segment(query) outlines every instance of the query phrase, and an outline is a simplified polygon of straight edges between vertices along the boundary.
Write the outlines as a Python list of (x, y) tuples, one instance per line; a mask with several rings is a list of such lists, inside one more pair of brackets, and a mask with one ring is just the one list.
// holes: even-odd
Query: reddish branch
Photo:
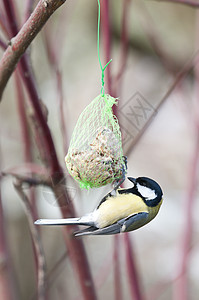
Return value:
[[(63, 231), (64, 235), (69, 256), (75, 268), (76, 273), (79, 278), (79, 281), (81, 285), (83, 297), (86, 300), (93, 300), (97, 299), (95, 291), (94, 284), (90, 271), (88, 260), (82, 240), (74, 237), (71, 233), (78, 229), (77, 227), (73, 226), (64, 226)], [(74, 216), (74, 209), (72, 204), (67, 193), (66, 186), (60, 185), (59, 184), (55, 186), (54, 185), (53, 190), (61, 208), (62, 216), (65, 218), (69, 217)], [(66, 201), (68, 198), (68, 206)]]
[(4, 7), (6, 12), (8, 24), (9, 28), (13, 35), (14, 36), (18, 33), (16, 17), (14, 7), (13, 0), (8, 0), (10, 1), (3, 0)]
[[(102, 14), (101, 12), (102, 19), (102, 23), (101, 21), (102, 27), (103, 36), (104, 42), (103, 40), (104, 52), (106, 60), (104, 61), (110, 61), (111, 57), (111, 40), (110, 21), (110, 12), (109, 8), (110, 4), (109, 5), (109, 0), (105, 0), (107, 1), (102, 1), (101, 6)], [(111, 92), (112, 87), (111, 78), (111, 71), (110, 64), (106, 69), (107, 86), (108, 92), (111, 96), (112, 94), (112, 90)]]
[(128, 275), (127, 276), (129, 283), (130, 290), (131, 294), (131, 299), (139, 300), (143, 299), (141, 292), (139, 280), (137, 272), (137, 268), (135, 264), (135, 261), (133, 252), (133, 248), (130, 241), (129, 233), (125, 233), (124, 236), (125, 245), (126, 249), (126, 263)]
[(27, 164), (28, 163), (32, 161), (31, 144), (29, 132), (27, 116), (26, 117), (25, 99), (23, 91), (23, 87), (18, 73), (15, 73), (16, 76), (15, 77), (16, 88), (17, 100), (18, 112), (20, 117), (21, 129), (21, 133), (24, 151), (24, 160)]
[(121, 272), (120, 259), (121, 251), (120, 242), (121, 236), (117, 235), (114, 238), (114, 251), (113, 255), (114, 273), (114, 277), (115, 295), (115, 300), (121, 300), (123, 299), (122, 292)]
[[(28, 125), (28, 121), (26, 113), (25, 100), (22, 83), (20, 79), (19, 72), (15, 72), (15, 76), (16, 90), (17, 98), (18, 112), (21, 125), (21, 132), (23, 147), (24, 155), (23, 155), (25, 163), (31, 163), (32, 159), (32, 148), (30, 136), (30, 129)], [(36, 203), (36, 199), (35, 190), (34, 188), (31, 188), (29, 192), (30, 201), (32, 210), (32, 215), (34, 220), (38, 218)], [(35, 267), (36, 271), (38, 271), (38, 261), (37, 252), (34, 243), (33, 239), (32, 237), (33, 246), (35, 261)], [(38, 280), (39, 278), (39, 272), (37, 272), (37, 278)]]
[[(75, 215), (75, 211), (67, 193), (65, 185), (64, 186), (65, 180), (63, 172), (59, 164), (55, 148), (47, 121), (43, 112), (41, 102), (37, 90), (33, 74), (30, 65), (29, 58), (26, 54), (21, 60), (20, 66), (23, 79), (29, 95), (30, 102), (33, 112), (33, 118), (36, 124), (32, 127), (37, 138), (38, 147), (43, 159), (47, 156), (47, 162), (50, 168), (50, 178), (52, 179), (52, 183), (51, 187), (59, 203), (63, 217), (70, 217)], [(5, 52), (0, 63), (0, 96), (1, 96), (8, 80), (14, 70), (17, 63), (33, 39), (54, 11), (66, 1), (59, 0), (44, 0), (39, 2), (33, 13), (16, 36), (11, 41), (10, 45)], [(95, 291), (85, 250), (82, 241), (79, 239), (74, 239), (71, 235), (71, 231), (75, 229), (72, 227), (64, 229), (64, 234), (69, 254), (75, 268), (82, 290), (83, 298), (87, 300), (92, 300), (96, 299)], [(14, 36), (17, 31), (17, 26), (16, 22), (12, 23), (12, 18), (16, 19), (11, 0), (4, 0), (4, 4), (8, 20), (8, 24), (13, 23), (10, 27), (11, 36)], [(23, 192), (22, 190), (18, 190), (18, 192)]]
[[(137, 275), (137, 271), (135, 263), (135, 259), (132, 248), (129, 241), (128, 235), (125, 235), (126, 256), (127, 264), (127, 268), (129, 283), (132, 293), (132, 299), (140, 300), (142, 299), (140, 290), (139, 281)], [(109, 62), (111, 55), (111, 48), (110, 25), (110, 19), (109, 4), (109, 0), (102, 2), (101, 7), (102, 5), (102, 28), (104, 40), (103, 46), (104, 44), (105, 60)], [(117, 250), (119, 249), (115, 249), (114, 254), (114, 261), (115, 267), (114, 271), (115, 287), (115, 292), (117, 293), (116, 300), (123, 296), (122, 295), (121, 275), (119, 271), (120, 269), (120, 264), (118, 255)], [(127, 42), (128, 40), (126, 23), (123, 19), (123, 33), (126, 36), (121, 40), (123, 56), (127, 55)], [(111, 79), (110, 66), (106, 69), (108, 69), (108, 73), (106, 74), (107, 78), (107, 82), (108, 92), (111, 93), (112, 89), (112, 85), (113, 83)], [(126, 7), (128, 7), (129, 2), (125, 1), (124, 5), (124, 9), (123, 18), (126, 16)], [(117, 117), (117, 106), (114, 106), (113, 112)], [(117, 241), (118, 237), (114, 237), (115, 239), (115, 246), (119, 245)], [(125, 64), (125, 57), (123, 57), (122, 64)], [(123, 69), (123, 66), (120, 68)]]
[[(199, 151), (199, 100), (198, 102), (199, 96), (199, 61), (196, 61), (194, 70), (195, 74), (196, 98), (196, 107), (195, 107), (193, 120), (195, 121), (193, 125), (195, 126), (195, 143), (194, 145), (190, 163), (190, 169), (187, 178), (188, 185), (187, 190), (186, 204), (185, 213), (185, 222), (183, 232), (183, 241), (181, 249), (181, 260), (178, 280), (176, 281), (175, 290), (175, 298), (173, 299), (180, 300), (185, 300), (189, 298), (189, 286), (188, 271), (190, 256), (190, 252), (192, 244), (193, 228), (193, 214), (194, 206), (196, 198), (196, 192), (198, 184)], [(197, 14), (196, 32), (198, 35), (199, 21), (199, 14)], [(196, 46), (198, 49), (199, 42), (199, 38), (197, 35), (196, 42)]]
[(190, 256), (191, 243), (193, 230), (193, 209), (197, 185), (198, 175), (197, 175), (199, 160), (199, 128), (198, 126), (196, 136), (196, 143), (193, 150), (193, 155), (192, 160), (190, 164), (191, 167), (189, 175), (187, 177), (189, 181), (188, 184), (188, 190), (186, 210), (186, 219), (183, 237), (183, 244), (181, 248), (182, 256), (180, 268), (179, 277), (176, 282), (175, 299), (178, 300), (184, 300), (188, 299), (189, 292), (188, 273), (188, 267)]
[(178, 65), (175, 60), (172, 59), (167, 50), (166, 50), (164, 37), (160, 34), (159, 29), (157, 25), (154, 21), (147, 7), (146, 2), (142, 1), (141, 0), (139, 6), (140, 4), (142, 11), (142, 20), (144, 29), (150, 43), (153, 49), (153, 50), (157, 55), (165, 69), (166, 70), (168, 70), (171, 74), (171, 75), (175, 76), (178, 69)]
[[(25, 51), (27, 47), (51, 15), (64, 1), (52, 0), (44, 1), (40, 1), (32, 14), (17, 35), (18, 28), (16, 22), (16, 18), (13, 6), (8, 0), (4, 0), (4, 4), (10, 28), (10, 35), (15, 36), (12, 45), (7, 48), (0, 63), (0, 98), (7, 82), (4, 81), (7, 75), (8, 80), (14, 70), (15, 66)], [(38, 94), (34, 77), (30, 65), (29, 57), (25, 55), (21, 58), (20, 66), (21, 74), (30, 97), (31, 104), (33, 108), (33, 119), (34, 121), (32, 125), (35, 127), (36, 138), (39, 145), (39, 150), (42, 158), (51, 169), (51, 173), (56, 174), (55, 180), (60, 180), (62, 171), (60, 169), (53, 140), (42, 109), (42, 104)], [(42, 127), (42, 131), (38, 129)]]
[[(11, 279), (10, 281), (11, 276), (9, 268), (9, 257), (7, 243), (6, 239), (5, 224), (4, 214), (3, 209), (1, 195), (1, 188), (2, 178), (0, 174), (0, 294), (2, 299), (6, 300), (10, 300), (12, 299), (11, 294), (12, 294)], [(1, 167), (1, 150), (0, 152), (0, 169)]]
[(54, 35), (54, 37), (50, 37), (48, 30), (44, 30), (44, 38), (46, 49), (47, 55), (54, 74), (56, 75), (57, 88), (58, 100), (59, 116), (61, 132), (62, 133), (63, 147), (64, 153), (68, 147), (67, 134), (65, 118), (64, 113), (64, 99), (63, 88), (62, 75), (59, 68), (58, 63), (58, 61), (60, 53), (60, 46), (59, 48), (59, 52), (54, 50), (54, 42), (56, 38)]
[(199, 59), (198, 55), (199, 53), (199, 52), (196, 52), (192, 58), (186, 63), (176, 76), (172, 84), (168, 90), (162, 98), (159, 103), (154, 112), (148, 120), (142, 129), (136, 137), (129, 146), (125, 153), (127, 156), (130, 154), (133, 148), (138, 142), (139, 140), (145, 132), (146, 130), (150, 125), (154, 117), (157, 112), (161, 107), (164, 103), (165, 101), (172, 93), (176, 88), (188, 74), (192, 69), (194, 65)]
[(12, 33), (14, 37), (10, 40), (10, 44), (4, 54), (0, 62), (0, 100), (6, 85), (16, 66), (19, 60), (22, 56), (27, 48), (42, 28), (49, 18), (54, 12), (58, 8), (63, 4), (64, 4), (65, 0), (40, 0), (37, 6), (27, 21), (23, 26), (17, 34), (17, 27), (14, 23), (16, 19), (14, 17), (11, 12), (13, 11), (12, 7), (8, 7), (11, 2), (4, 0), (4, 4), (8, 18), (11, 20), (11, 27)]
[(131, 1), (129, 0), (124, 0), (123, 3), (122, 23), (121, 33), (120, 54), (120, 63), (119, 67), (118, 72), (113, 83), (114, 85), (114, 93), (112, 93), (116, 96), (119, 95), (120, 91), (121, 83), (121, 78), (124, 73), (127, 62), (128, 55), (129, 37), (129, 25), (130, 17), (129, 12), (130, 14), (130, 9)]
[(57, 70), (56, 75), (57, 84), (58, 100), (59, 112), (60, 120), (60, 124), (62, 136), (63, 144), (63, 149), (65, 152), (68, 147), (67, 134), (65, 118), (64, 113), (64, 102), (63, 87), (63, 83), (61, 74), (59, 70)]
[(28, 216), (29, 227), (31, 231), (31, 236), (34, 244), (34, 248), (36, 252), (38, 263), (38, 292), (38, 300), (42, 300), (46, 299), (45, 288), (45, 281), (46, 283), (45, 276), (46, 265), (45, 262), (45, 258), (43, 250), (39, 233), (38, 229), (34, 224), (34, 220), (32, 212), (32, 206), (27, 196), (24, 191), (22, 184), (24, 183), (17, 179), (14, 186), (25, 206), (26, 212), (27, 218)]

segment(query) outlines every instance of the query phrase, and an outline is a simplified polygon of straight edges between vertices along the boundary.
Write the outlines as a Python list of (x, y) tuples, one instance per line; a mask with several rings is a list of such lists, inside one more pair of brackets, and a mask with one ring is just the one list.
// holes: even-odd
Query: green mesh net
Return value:
[(79, 182), (81, 188), (85, 188), (100, 187), (121, 178), (125, 169), (122, 147), (121, 134), (117, 118), (113, 115), (112, 106), (116, 103), (116, 99), (108, 95), (99, 95), (84, 109), (79, 118), (73, 132), (68, 152), (65, 158), (67, 168), (72, 177)]

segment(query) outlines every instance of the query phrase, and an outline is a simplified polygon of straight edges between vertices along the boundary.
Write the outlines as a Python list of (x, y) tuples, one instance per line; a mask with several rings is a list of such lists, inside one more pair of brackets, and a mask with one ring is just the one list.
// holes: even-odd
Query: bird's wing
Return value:
[(131, 231), (136, 229), (142, 226), (146, 223), (147, 223), (148, 215), (150, 215), (146, 212), (141, 212), (136, 214), (135, 214), (128, 217), (120, 220), (116, 223), (103, 228), (99, 228), (99, 229), (93, 226), (90, 227), (79, 231), (74, 233), (76, 235), (74, 236), (91, 235), (110, 235), (128, 231)]
[(74, 233), (75, 236), (90, 235), (110, 235), (118, 233), (120, 233), (121, 226), (117, 223), (103, 228), (92, 227), (92, 226), (88, 228), (84, 229)]
[(121, 227), (121, 232), (123, 232), (132, 231), (137, 229), (144, 225), (148, 222), (148, 218), (149, 214), (148, 212), (140, 212), (136, 214), (134, 214), (124, 219), (120, 220), (117, 222)]

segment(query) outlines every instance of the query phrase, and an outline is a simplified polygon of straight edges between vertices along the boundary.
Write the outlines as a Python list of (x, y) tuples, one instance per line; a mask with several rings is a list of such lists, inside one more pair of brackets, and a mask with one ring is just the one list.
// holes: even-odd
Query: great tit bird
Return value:
[(127, 178), (133, 183), (133, 187), (126, 189), (121, 188), (108, 193), (101, 201), (95, 210), (92, 212), (79, 218), (57, 219), (39, 219), (34, 223), (38, 225), (74, 225), (74, 224), (87, 226), (87, 228), (74, 233), (75, 236), (86, 235), (108, 235), (131, 231), (135, 230), (143, 226), (152, 220), (157, 214), (163, 201), (162, 197), (163, 193), (158, 183), (151, 179), (146, 177), (138, 177), (137, 179), (130, 177)]

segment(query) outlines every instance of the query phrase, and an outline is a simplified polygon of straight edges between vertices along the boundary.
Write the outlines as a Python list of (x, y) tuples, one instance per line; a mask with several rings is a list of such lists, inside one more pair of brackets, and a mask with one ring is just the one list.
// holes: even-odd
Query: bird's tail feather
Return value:
[(39, 225), (77, 225), (75, 224), (82, 225), (88, 225), (86, 224), (82, 222), (81, 222), (80, 218), (68, 218), (66, 219), (39, 219), (34, 222), (34, 224)]

